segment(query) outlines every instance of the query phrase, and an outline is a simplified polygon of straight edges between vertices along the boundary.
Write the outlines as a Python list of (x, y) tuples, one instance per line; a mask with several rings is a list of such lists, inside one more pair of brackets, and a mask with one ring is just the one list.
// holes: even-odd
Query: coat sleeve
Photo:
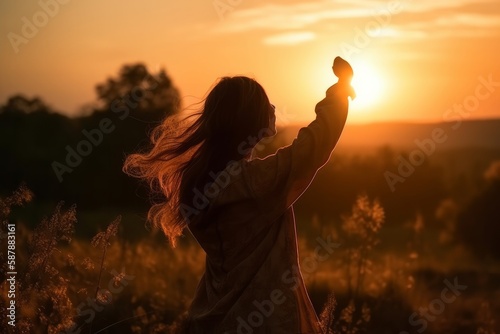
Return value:
[(278, 212), (283, 212), (293, 204), (309, 186), (319, 168), (326, 164), (340, 137), (346, 121), (349, 102), (346, 95), (332, 93), (316, 105), (316, 119), (307, 126), (300, 129), (298, 135), (291, 145), (279, 149), (276, 153), (261, 159), (254, 159), (249, 163), (245, 177), (254, 198), (261, 210)]

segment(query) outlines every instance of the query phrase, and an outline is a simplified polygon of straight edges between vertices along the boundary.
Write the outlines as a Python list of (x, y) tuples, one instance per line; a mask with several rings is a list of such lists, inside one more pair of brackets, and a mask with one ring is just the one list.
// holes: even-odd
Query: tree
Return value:
[(25, 96), (21, 94), (16, 95), (12, 96), (7, 100), (6, 104), (1, 107), (1, 112), (12, 113), (23, 113), (27, 114), (35, 112), (42, 112), (49, 113), (51, 110), (40, 98), (36, 97), (30, 99)]
[(108, 78), (106, 82), (96, 86), (96, 91), (98, 99), (104, 104), (104, 110), (110, 110), (114, 111), (124, 107), (135, 110), (155, 112), (161, 112), (168, 115), (177, 112), (180, 104), (180, 97), (177, 88), (173, 86), (172, 80), (168, 77), (165, 70), (161, 69), (156, 73), (151, 74), (143, 63), (136, 63), (122, 66), (117, 78)]
[[(2, 159), (0, 166), (0, 194), (9, 192), (16, 188), (21, 181), (25, 181), (33, 191), (40, 202), (63, 200), (76, 203), (83, 209), (102, 207), (103, 203), (111, 207), (147, 207), (147, 196), (136, 197), (137, 182), (120, 171), (126, 154), (136, 151), (143, 143), (148, 143), (148, 133), (164, 118), (179, 111), (179, 94), (165, 70), (161, 69), (151, 74), (142, 63), (123, 66), (119, 73), (96, 87), (98, 101), (88, 104), (82, 109), (86, 111), (77, 117), (70, 117), (56, 112), (39, 98), (20, 94), (12, 96), (0, 106), (0, 155)], [(68, 167), (67, 161), (70, 150), (79, 154), (82, 162), (71, 168), (71, 172), (64, 174), (63, 182), (59, 182), (57, 175), (53, 167), (55, 162)], [(114, 129), (107, 133), (95, 134), (104, 120)], [(78, 146), (93, 148), (87, 155), (78, 153)], [(88, 133), (94, 133), (93, 142), (90, 142)]]

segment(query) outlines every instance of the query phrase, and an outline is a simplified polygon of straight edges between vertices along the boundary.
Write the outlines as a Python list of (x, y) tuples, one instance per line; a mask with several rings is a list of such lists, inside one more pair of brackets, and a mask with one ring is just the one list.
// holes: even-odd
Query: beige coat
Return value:
[(213, 198), (201, 224), (190, 224), (189, 229), (206, 253), (206, 270), (200, 282), (188, 314), (187, 333), (232, 333), (313, 334), (322, 333), (317, 316), (309, 298), (299, 270), (296, 227), (292, 205), (308, 187), (317, 172), (328, 160), (340, 136), (347, 117), (348, 99), (329, 97), (316, 105), (316, 119), (301, 130), (292, 144), (263, 159), (243, 160), (228, 166), (212, 189)]

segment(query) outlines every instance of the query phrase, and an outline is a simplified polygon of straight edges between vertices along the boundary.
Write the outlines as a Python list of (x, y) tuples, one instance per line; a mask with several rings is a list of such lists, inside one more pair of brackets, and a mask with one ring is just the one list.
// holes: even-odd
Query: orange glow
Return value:
[[(461, 0), (461, 7), (449, 2), (438, 5), (432, 1), (406, 2), (400, 12), (376, 20), (372, 13), (380, 8), (367, 1), (334, 3), (324, 0), (278, 2), (271, 4), (265, 1), (229, 2), (230, 7), (222, 13), (214, 9), (210, 1), (198, 0), (187, 2), (160, 2), (149, 0), (124, 5), (117, 0), (103, 2), (72, 2), (60, 7), (46, 25), (38, 27), (36, 34), (26, 27), (23, 31), (23, 16), (31, 21), (42, 9), (37, 2), (13, 2), (5, 7), (0, 22), (0, 34), (31, 32), (32, 36), (16, 46), (16, 53), (9, 38), (4, 38), (1, 57), (0, 101), (16, 93), (39, 96), (56, 109), (69, 115), (75, 115), (81, 105), (95, 101), (94, 87), (116, 73), (126, 63), (143, 62), (153, 69), (164, 66), (183, 96), (202, 97), (218, 77), (229, 75), (246, 75), (256, 78), (266, 89), (274, 103), (294, 116), (293, 122), (307, 122), (313, 120), (315, 103), (322, 99), (327, 88), (336, 81), (331, 69), (332, 60), (338, 55), (351, 62), (355, 72), (354, 83), (358, 98), (351, 103), (349, 122), (400, 121), (440, 121), (448, 107), (464, 100), (479, 77), (491, 74), (495, 81), (500, 80), (497, 42), (500, 36), (500, 7), (480, 7), (472, 0)], [(500, 95), (495, 91), (471, 117), (475, 118), (500, 117), (498, 106)]]
[(384, 95), (386, 90), (386, 84), (383, 75), (375, 68), (368, 63), (364, 62), (353, 62), (352, 66), (355, 68), (355, 76), (353, 77), (352, 84), (357, 94), (356, 99), (351, 103), (354, 112), (361, 112), (366, 111), (371, 108), (375, 107), (388, 97)]
[[(373, 112), (389, 97), (385, 95), (387, 85), (386, 80), (381, 71), (377, 69), (371, 64), (367, 62), (358, 60), (350, 62), (354, 70), (354, 75), (352, 83), (357, 95), (350, 105), (350, 120), (363, 121), (363, 118), (369, 117), (369, 114)], [(336, 79), (331, 71), (322, 71), (319, 79), (317, 82), (317, 90), (323, 90), (334, 82)]]

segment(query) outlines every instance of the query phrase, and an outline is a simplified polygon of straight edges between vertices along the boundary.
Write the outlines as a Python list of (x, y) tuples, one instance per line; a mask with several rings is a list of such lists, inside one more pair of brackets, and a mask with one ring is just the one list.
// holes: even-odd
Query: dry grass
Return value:
[[(197, 244), (186, 242), (174, 250), (167, 245), (145, 240), (130, 244), (120, 238), (120, 216), (91, 240), (72, 240), (76, 224), (76, 210), (74, 206), (66, 207), (61, 203), (55, 207), (53, 215), (45, 219), (31, 232), (18, 223), (16, 232), (19, 293), (16, 299), (18, 303), (18, 333), (172, 333), (176, 324), (188, 306), (204, 268), (204, 254)], [(436, 268), (430, 269), (424, 255), (423, 221), (418, 217), (407, 225), (408, 248), (399, 254), (389, 254), (378, 251), (379, 233), (384, 227), (384, 211), (379, 202), (360, 195), (354, 204), (351, 212), (343, 217), (338, 229), (331, 227), (325, 228), (313, 221), (319, 235), (332, 237), (342, 244), (329, 259), (318, 266), (317, 270), (307, 275), (306, 279), (314, 305), (324, 305), (319, 315), (326, 334), (383, 333), (398, 333), (405, 330), (414, 331), (419, 328), (409, 324), (409, 316), (439, 295), (443, 277), (453, 278), (454, 271), (439, 272)], [(499, 332), (494, 314), (499, 314), (498, 282), (487, 274), (482, 276), (473, 271), (458, 277), (472, 287), (453, 303), (434, 321), (428, 323), (426, 333), (459, 333), (460, 328), (465, 328), (464, 332), (490, 334)], [(23, 206), (32, 199), (32, 194), (24, 186), (11, 196), (0, 200), (0, 213), (5, 226), (13, 206)], [(301, 257), (313, 255), (314, 246), (309, 247), (305, 240), (300, 240)], [(5, 291), (6, 283), (3, 271), (0, 286)], [(6, 317), (1, 317), (2, 328), (7, 328)], [(3, 293), (0, 302), (5, 303), (7, 297)], [(5, 253), (0, 260), (5, 264)]]

